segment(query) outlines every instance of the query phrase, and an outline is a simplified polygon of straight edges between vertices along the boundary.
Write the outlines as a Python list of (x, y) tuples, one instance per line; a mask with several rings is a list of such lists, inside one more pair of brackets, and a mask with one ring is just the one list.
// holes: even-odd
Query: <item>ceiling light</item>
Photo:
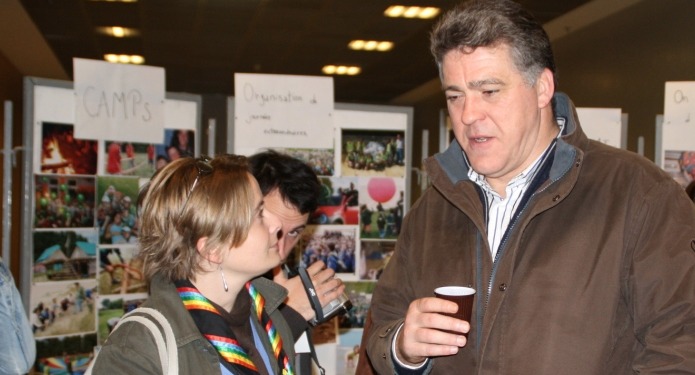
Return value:
[(440, 13), (440, 9), (435, 7), (426, 7), (421, 9), (419, 16), (417, 17), (424, 19), (430, 19), (435, 17)]
[(364, 48), (365, 42), (364, 40), (353, 40), (348, 44), (349, 48), (353, 49), (354, 50), (360, 50)]
[(115, 54), (104, 54), (104, 60), (112, 63), (135, 64), (137, 65), (144, 64), (145, 60), (143, 56), (139, 55)]
[(393, 47), (393, 42), (387, 41), (381, 41), (383, 42), (379, 42), (376, 49), (382, 52), (391, 50)]
[(350, 66), (349, 68), (348, 66), (346, 73), (349, 75), (356, 75), (360, 73), (361, 72), (361, 68), (356, 66)]
[(322, 73), (329, 75), (337, 74), (335, 75), (356, 75), (361, 72), (361, 68), (357, 66), (350, 66), (338, 65), (340, 66), (332, 65), (327, 65), (322, 68)]
[(140, 65), (144, 63), (144, 57), (139, 55), (131, 55), (131, 63), (133, 64)]
[(116, 37), (124, 37), (125, 35), (125, 29), (122, 27), (115, 26), (111, 28), (112, 35)]
[(125, 37), (134, 37), (139, 35), (138, 29), (130, 28), (119, 26), (110, 26), (106, 27), (97, 27), (97, 31), (102, 34), (106, 35), (120, 38)]
[(406, 9), (407, 10), (403, 13), (403, 17), (408, 18), (416, 18), (420, 11), (420, 7), (413, 6)]
[(409, 6), (395, 5), (389, 7), (384, 11), (384, 15), (388, 17), (396, 17), (413, 18), (428, 19), (436, 17), (439, 13), (441, 9), (434, 7), (427, 7)]
[(361, 50), (374, 51), (374, 50), (382, 52), (390, 50), (393, 48), (393, 42), (389, 41), (378, 41), (352, 40), (348, 45), (350, 49), (357, 50)]
[(376, 41), (369, 41), (365, 43), (364, 49), (370, 51), (375, 50), (378, 44)]
[(385, 16), (390, 17), (396, 18), (397, 17), (401, 17), (405, 11), (406, 7), (398, 5), (394, 5), (387, 8), (384, 13)]

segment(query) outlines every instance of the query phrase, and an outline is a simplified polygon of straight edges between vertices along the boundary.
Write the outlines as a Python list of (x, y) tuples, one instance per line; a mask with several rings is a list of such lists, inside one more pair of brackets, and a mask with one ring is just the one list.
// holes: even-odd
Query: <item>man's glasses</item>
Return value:
[(190, 197), (192, 193), (196, 187), (199, 181), (199, 179), (212, 173), (213, 171), (213, 167), (210, 163), (211, 159), (206, 156), (202, 156), (195, 159), (195, 164), (197, 168), (198, 172), (188, 192), (185, 200), (180, 211), (180, 215), (184, 212)]

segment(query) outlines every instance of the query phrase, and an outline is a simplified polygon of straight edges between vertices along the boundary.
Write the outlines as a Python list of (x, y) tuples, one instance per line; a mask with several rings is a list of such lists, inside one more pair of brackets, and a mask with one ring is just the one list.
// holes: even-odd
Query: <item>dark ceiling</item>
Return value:
[[(166, 91), (234, 96), (233, 73), (238, 72), (271, 74), (322, 75), (321, 68), (326, 64), (362, 66), (362, 74), (355, 76), (334, 76), (335, 102), (386, 104), (438, 76), (428, 49), (428, 34), (435, 20), (395, 19), (383, 16), (383, 12), (390, 4), (437, 6), (444, 11), (461, 2), (453, 0), (434, 0), (391, 2), (376, 0), (142, 0), (130, 3), (83, 0), (21, 0), (22, 4), (67, 72), (71, 75), (73, 57), (99, 59), (108, 53), (140, 54), (145, 57), (147, 65), (163, 67), (166, 72)], [(522, 4), (534, 13), (541, 23), (545, 23), (583, 4), (589, 0), (521, 0)], [(390, 52), (361, 52), (348, 49), (346, 44), (353, 39), (389, 40), (396, 44)], [(96, 32), (99, 26), (122, 26), (139, 29), (140, 36), (132, 38), (112, 38)]]

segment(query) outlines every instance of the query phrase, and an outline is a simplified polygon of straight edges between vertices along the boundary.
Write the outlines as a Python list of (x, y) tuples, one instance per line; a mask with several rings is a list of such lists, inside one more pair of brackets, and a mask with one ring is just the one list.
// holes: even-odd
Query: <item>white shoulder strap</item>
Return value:
[[(114, 331), (125, 322), (137, 322), (148, 328), (156, 342), (162, 367), (163, 374), (168, 375), (178, 375), (178, 355), (176, 341), (171, 327), (166, 318), (158, 311), (154, 309), (145, 307), (139, 307), (128, 313), (123, 316), (113, 330)], [(148, 315), (156, 320), (160, 325), (164, 331), (164, 338), (158, 326), (149, 319), (143, 316), (133, 315), (137, 313)], [(85, 375), (92, 375), (92, 368), (96, 360), (96, 356), (90, 364)]]

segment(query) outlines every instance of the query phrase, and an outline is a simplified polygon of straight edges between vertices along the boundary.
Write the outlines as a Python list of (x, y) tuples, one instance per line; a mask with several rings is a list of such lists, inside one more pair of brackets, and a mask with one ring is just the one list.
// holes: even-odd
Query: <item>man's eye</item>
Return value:
[(449, 102), (454, 102), (463, 97), (461, 96), (463, 95), (457, 94), (446, 95), (446, 100)]
[(299, 236), (299, 235), (301, 232), (297, 230), (294, 230), (289, 232), (288, 231), (287, 236), (291, 237), (295, 237)]

